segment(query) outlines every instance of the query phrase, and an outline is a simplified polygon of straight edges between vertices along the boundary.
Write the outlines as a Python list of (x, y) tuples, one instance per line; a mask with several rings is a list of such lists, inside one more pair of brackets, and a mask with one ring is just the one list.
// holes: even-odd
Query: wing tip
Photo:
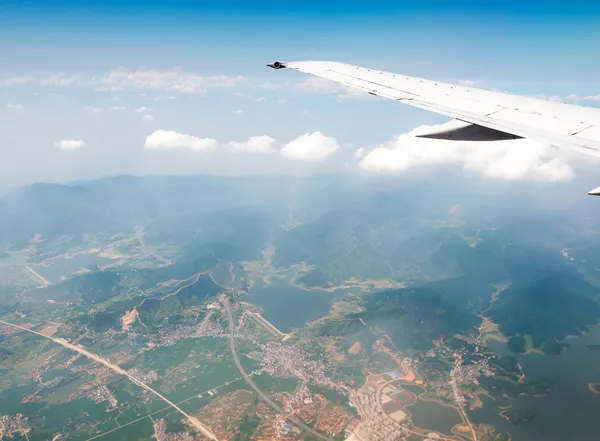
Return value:
[(267, 64), (267, 66), (272, 68), (275, 69), (279, 69), (286, 68), (286, 63), (278, 61), (274, 61), (273, 63)]
[(595, 196), (600, 196), (600, 187), (598, 187), (588, 192), (588, 195)]

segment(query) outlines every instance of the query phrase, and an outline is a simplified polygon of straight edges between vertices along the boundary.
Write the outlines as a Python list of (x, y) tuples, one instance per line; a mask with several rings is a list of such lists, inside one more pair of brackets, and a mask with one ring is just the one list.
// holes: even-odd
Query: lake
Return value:
[(68, 259), (63, 257), (55, 258), (50, 266), (45, 267), (40, 265), (34, 267), (34, 269), (45, 278), (52, 283), (60, 281), (63, 276), (68, 276), (84, 268), (96, 265), (101, 266), (109, 264), (113, 262), (112, 259), (100, 256), (100, 253), (81, 253), (83, 254), (78, 254)]
[[(566, 341), (572, 346), (557, 357), (541, 354), (517, 355), (528, 380), (548, 379), (555, 382), (547, 397), (520, 396), (514, 402), (514, 409), (531, 410), (536, 414), (531, 421), (513, 425), (498, 414), (499, 410), (490, 398), (482, 396), (483, 407), (469, 413), (472, 423), (489, 422), (499, 431), (511, 433), (513, 441), (562, 441), (566, 440), (589, 441), (598, 441), (600, 432), (600, 395), (593, 394), (588, 388), (589, 382), (600, 382), (600, 352), (589, 350), (585, 345), (600, 344), (600, 328), (594, 326), (589, 333), (581, 337), (571, 338)], [(496, 352), (508, 350), (503, 343), (489, 341), (489, 347)]]
[(346, 294), (349, 290), (339, 290), (334, 293), (318, 289), (308, 290), (302, 289), (289, 284), (290, 279), (272, 277), (270, 285), (266, 285), (262, 279), (257, 279), (251, 289), (248, 301), (255, 304), (263, 309), (262, 316), (284, 333), (288, 333), (294, 328), (304, 327), (307, 322), (315, 320), (329, 314), (333, 300)]
[(406, 409), (411, 413), (413, 424), (418, 427), (433, 430), (451, 436), (453, 435), (451, 431), (453, 426), (462, 422), (459, 413), (455, 408), (430, 401), (424, 401), (420, 399), (414, 404)]
[(22, 251), (11, 252), (7, 252), (8, 256), (0, 257), (0, 266), (5, 266), (24, 265), (32, 250), (20, 250)]

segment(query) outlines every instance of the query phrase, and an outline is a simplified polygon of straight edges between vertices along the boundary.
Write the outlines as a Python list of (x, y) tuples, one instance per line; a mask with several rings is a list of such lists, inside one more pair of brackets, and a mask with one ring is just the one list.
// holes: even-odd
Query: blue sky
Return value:
[[(0, 187), (42, 180), (67, 180), (125, 173), (312, 173), (320, 171), (353, 170), (356, 165), (355, 150), (389, 144), (395, 137), (422, 124), (444, 123), (445, 118), (383, 100), (347, 95), (345, 91), (313, 83), (303, 84), (308, 78), (294, 72), (276, 72), (264, 67), (267, 61), (312, 59), (335, 60), (448, 81), (476, 81), (483, 87), (564, 98), (573, 94), (592, 97), (600, 94), (600, 25), (600, 3), (589, 1), (424, 1), (414, 2), (392, 1), (157, 1), (30, 1), (6, 0), (0, 3), (0, 156)], [(144, 148), (148, 136), (160, 131), (217, 140), (211, 149), (197, 150)], [(301, 138), (297, 146), (336, 140), (336, 153), (317, 161), (298, 161), (278, 154), (290, 141), (319, 132), (323, 137)], [(85, 141), (80, 148), (64, 149), (54, 145), (63, 140)], [(241, 149), (231, 145), (259, 136), (263, 139)]]

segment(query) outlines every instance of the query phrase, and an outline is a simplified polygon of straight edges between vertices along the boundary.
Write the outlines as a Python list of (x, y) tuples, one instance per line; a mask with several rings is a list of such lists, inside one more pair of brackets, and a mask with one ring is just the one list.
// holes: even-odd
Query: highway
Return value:
[(209, 427), (203, 424), (197, 419), (184, 411), (178, 406), (156, 391), (121, 368), (95, 354), (88, 351), (84, 348), (70, 343), (64, 339), (50, 337), (27, 328), (0, 320), (1, 324), (32, 333), (39, 336), (50, 340), (68, 349), (75, 351), (96, 362), (128, 378), (134, 383), (155, 395), (183, 415), (189, 421), (191, 425), (208, 438), (217, 441), (218, 439)]
[[(273, 401), (264, 393), (259, 389), (244, 369), (239, 359), (235, 349), (234, 332), (234, 323), (228, 300), (223, 297), (222, 302), (227, 312), (229, 327), (229, 345), (233, 359), (239, 371), (244, 379), (258, 395), (259, 397), (278, 413), (284, 415), (286, 412), (277, 404)], [(298, 427), (320, 439), (327, 441), (333, 441), (332, 439), (318, 432), (304, 423), (298, 418), (292, 415), (291, 415), (285, 419), (290, 421)]]

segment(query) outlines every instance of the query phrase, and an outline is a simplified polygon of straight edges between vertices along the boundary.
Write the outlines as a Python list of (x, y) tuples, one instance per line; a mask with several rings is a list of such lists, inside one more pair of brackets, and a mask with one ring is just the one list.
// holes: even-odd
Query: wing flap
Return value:
[(415, 130), (411, 133), (416, 137), (425, 138), (458, 141), (488, 141), (509, 140), (519, 138), (518, 136), (495, 130), (482, 126), (458, 120), (452, 120), (447, 123), (431, 127), (423, 127)]

